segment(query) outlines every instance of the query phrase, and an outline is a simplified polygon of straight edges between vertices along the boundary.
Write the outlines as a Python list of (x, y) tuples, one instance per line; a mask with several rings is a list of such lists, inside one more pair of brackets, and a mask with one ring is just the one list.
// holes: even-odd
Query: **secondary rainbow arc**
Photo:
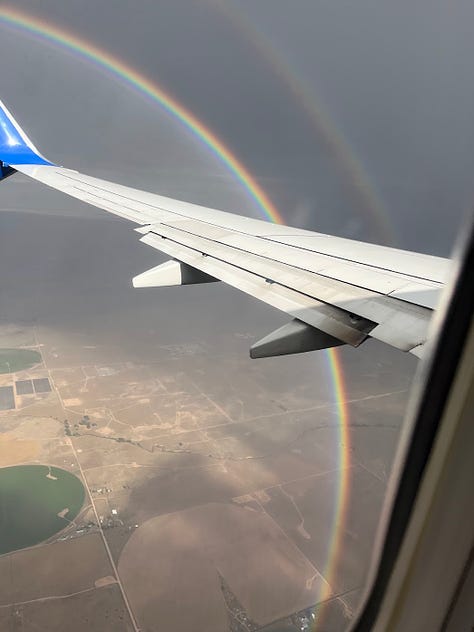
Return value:
[(343, 185), (348, 189), (359, 213), (364, 216), (377, 231), (377, 237), (387, 245), (396, 245), (398, 237), (390, 220), (390, 215), (374, 181), (355, 148), (333, 117), (319, 94), (314, 91), (294, 64), (290, 63), (288, 56), (283, 54), (262, 27), (249, 17), (248, 12), (241, 4), (231, 1), (207, 0), (223, 14), (234, 28), (266, 63), (276, 77), (278, 77), (300, 110), (305, 113), (316, 134), (318, 141), (330, 156), (336, 172), (342, 180)]

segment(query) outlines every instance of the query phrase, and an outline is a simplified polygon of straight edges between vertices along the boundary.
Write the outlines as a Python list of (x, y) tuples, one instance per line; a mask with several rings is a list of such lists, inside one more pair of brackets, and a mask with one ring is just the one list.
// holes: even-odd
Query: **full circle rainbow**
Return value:
[[(151, 81), (133, 68), (109, 53), (61, 28), (56, 27), (45, 21), (27, 14), (11, 7), (1, 7), (0, 12), (0, 24), (35, 36), (44, 42), (61, 47), (98, 67), (147, 96), (180, 122), (216, 156), (242, 184), (251, 196), (265, 217), (275, 223), (284, 223), (281, 214), (255, 178), (223, 142), (193, 114), (155, 82)], [(331, 596), (332, 589), (331, 585), (340, 555), (341, 534), (345, 523), (349, 497), (350, 444), (349, 418), (342, 363), (338, 353), (334, 348), (326, 351), (338, 417), (338, 442), (339, 476), (332, 520), (331, 535), (325, 568), (321, 572), (326, 581), (318, 600), (323, 601)]]

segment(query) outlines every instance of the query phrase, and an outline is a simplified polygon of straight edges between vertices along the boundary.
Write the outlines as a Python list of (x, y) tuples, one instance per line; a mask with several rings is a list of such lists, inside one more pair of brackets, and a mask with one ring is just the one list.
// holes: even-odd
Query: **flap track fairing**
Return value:
[(164, 287), (195, 284), (215, 282), (219, 280), (189, 265), (176, 260), (170, 260), (135, 276), (132, 280), (132, 284), (134, 288), (155, 287)]
[(250, 350), (250, 357), (253, 359), (293, 354), (329, 348), (345, 344), (344, 342), (297, 319), (294, 319), (280, 328), (271, 333), (253, 345)]

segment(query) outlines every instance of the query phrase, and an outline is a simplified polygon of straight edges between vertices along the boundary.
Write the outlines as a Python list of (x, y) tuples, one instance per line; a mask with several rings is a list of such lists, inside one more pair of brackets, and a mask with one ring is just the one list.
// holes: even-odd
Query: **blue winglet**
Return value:
[(10, 166), (21, 165), (46, 165), (53, 166), (37, 149), (16, 121), (4, 104), (0, 100), (0, 179), (6, 177), (11, 174)]

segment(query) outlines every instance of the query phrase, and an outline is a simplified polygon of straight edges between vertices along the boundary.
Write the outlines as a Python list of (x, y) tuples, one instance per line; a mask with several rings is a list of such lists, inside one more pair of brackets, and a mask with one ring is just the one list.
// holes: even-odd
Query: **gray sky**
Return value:
[[(399, 246), (448, 255), (457, 229), (472, 200), (474, 82), (472, 25), (474, 8), (468, 0), (447, 3), (430, 0), (390, 3), (370, 0), (329, 2), (266, 0), (229, 2), (225, 0), (137, 2), (83, 0), (79, 3), (20, 0), (14, 6), (90, 40), (135, 67), (169, 91), (219, 136), (262, 183), (288, 223), (372, 241), (387, 240), (371, 211), (365, 207), (346, 174), (350, 160), (370, 179), (381, 209), (393, 227), (393, 239)], [(9, 62), (2, 67), (2, 95), (47, 154), (56, 161), (153, 190), (246, 213), (259, 214), (246, 192), (200, 143), (160, 109), (84, 61), (26, 35), (0, 27), (0, 56)], [(313, 110), (326, 110), (340, 141), (336, 152), (303, 107), (302, 98), (291, 92), (283, 60), (313, 99)], [(253, 35), (243, 25), (246, 21), (252, 25)], [(36, 202), (50, 204), (43, 195)]]

